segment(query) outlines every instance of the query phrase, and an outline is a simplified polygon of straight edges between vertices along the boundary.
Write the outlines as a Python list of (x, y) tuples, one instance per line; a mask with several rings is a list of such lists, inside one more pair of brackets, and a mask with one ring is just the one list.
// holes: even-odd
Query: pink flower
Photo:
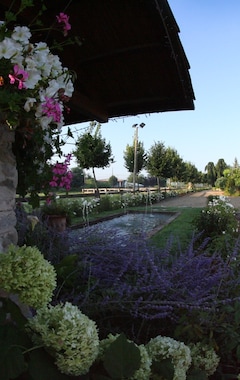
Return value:
[(71, 26), (69, 22), (69, 15), (68, 17), (65, 13), (61, 12), (60, 14), (56, 16), (58, 23), (63, 23), (63, 32), (64, 36), (67, 36), (68, 32), (71, 28)]
[(25, 71), (22, 69), (16, 64), (13, 68), (14, 73), (13, 74), (9, 74), (10, 84), (15, 84), (13, 83), (18, 82), (18, 89), (22, 90), (20, 89), (26, 88), (26, 86), (24, 83), (24, 81), (28, 78), (29, 74)]
[(45, 97), (46, 102), (42, 104), (42, 112), (48, 116), (48, 117), (52, 117), (55, 122), (59, 122), (61, 121), (62, 111), (60, 106), (58, 102), (53, 98), (51, 98)]
[(72, 172), (67, 168), (70, 164), (71, 156), (71, 154), (69, 154), (65, 156), (66, 158), (64, 162), (62, 163), (57, 162), (52, 168), (53, 177), (49, 183), (51, 187), (65, 188), (66, 190), (70, 190), (71, 186), (72, 176), (73, 178)]

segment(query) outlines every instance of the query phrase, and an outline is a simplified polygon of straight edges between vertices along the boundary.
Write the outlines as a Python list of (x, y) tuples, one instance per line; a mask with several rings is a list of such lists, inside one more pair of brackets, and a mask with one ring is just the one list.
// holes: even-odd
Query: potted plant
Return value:
[[(70, 214), (69, 209), (65, 203), (57, 199), (56, 192), (52, 193), (48, 193), (45, 205), (41, 209), (48, 222), (49, 226), (54, 227), (57, 231), (61, 232), (65, 230), (67, 224), (70, 224)], [(72, 174), (69, 168), (71, 157), (70, 153), (66, 157), (64, 162), (62, 163), (57, 162), (56, 164), (51, 167), (52, 174), (52, 178), (49, 184), (51, 188), (58, 189), (66, 189), (67, 192), (70, 188), (72, 178)]]
[(41, 208), (41, 211), (45, 220), (47, 221), (47, 223), (50, 227), (55, 229), (59, 232), (63, 232), (66, 228), (66, 226), (70, 224), (70, 217), (71, 217), (68, 206), (62, 201), (60, 200), (55, 199), (50, 202), (46, 202)]

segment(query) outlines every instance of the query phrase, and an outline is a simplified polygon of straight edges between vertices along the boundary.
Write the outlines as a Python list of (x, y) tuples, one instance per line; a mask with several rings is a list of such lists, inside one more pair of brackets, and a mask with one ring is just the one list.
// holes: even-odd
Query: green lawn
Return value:
[(190, 241), (193, 235), (194, 231), (193, 221), (196, 216), (202, 211), (198, 208), (166, 208), (166, 211), (171, 211), (180, 212), (180, 215), (173, 221), (158, 232), (151, 238), (151, 242), (158, 247), (162, 247), (166, 246), (166, 244), (170, 237), (173, 237), (173, 249), (180, 244), (182, 248), (186, 247)]

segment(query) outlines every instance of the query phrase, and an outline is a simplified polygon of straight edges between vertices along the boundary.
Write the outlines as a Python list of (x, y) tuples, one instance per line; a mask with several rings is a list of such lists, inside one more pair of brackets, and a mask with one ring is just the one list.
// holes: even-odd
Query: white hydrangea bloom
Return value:
[(198, 368), (205, 371), (208, 377), (214, 374), (217, 368), (220, 361), (220, 359), (213, 348), (207, 345), (201, 344), (203, 343), (198, 342), (198, 343), (189, 345), (191, 351), (192, 363), (192, 364), (194, 368)]
[(60, 304), (56, 306), (50, 306), (38, 310), (37, 315), (29, 321), (28, 325), (31, 333), (31, 338), (35, 344), (43, 344), (55, 359), (56, 364), (62, 373), (75, 376), (86, 374), (98, 355), (99, 349), (99, 341), (97, 328), (95, 322), (91, 320), (78, 309), (78, 307), (67, 302), (64, 304)]
[(147, 350), (152, 361), (160, 361), (164, 359), (171, 358), (174, 368), (174, 375), (173, 380), (186, 380), (186, 373), (190, 366), (191, 362), (191, 356), (189, 347), (183, 343), (175, 340), (173, 338), (161, 336), (156, 337), (151, 339), (146, 346)]
[(22, 302), (34, 308), (41, 307), (51, 301), (54, 290), (56, 286), (56, 273), (54, 267), (47, 261), (36, 247), (24, 246), (21, 247), (10, 245), (6, 253), (0, 253), (0, 287), (8, 292), (17, 294)]

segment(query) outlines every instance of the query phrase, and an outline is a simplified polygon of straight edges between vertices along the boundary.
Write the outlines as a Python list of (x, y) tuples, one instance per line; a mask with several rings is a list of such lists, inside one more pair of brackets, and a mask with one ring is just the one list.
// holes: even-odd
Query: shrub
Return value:
[(29, 247), (25, 246), (21, 247), (10, 245), (6, 253), (0, 253), (0, 288), (10, 293), (18, 294), (21, 302), (35, 308), (43, 306), (49, 302), (52, 298), (53, 292), (56, 286), (56, 273), (53, 266), (46, 260), (44, 258), (40, 251), (35, 247)]
[(75, 376), (87, 373), (90, 367), (98, 355), (99, 343), (97, 328), (95, 322), (91, 320), (76, 307), (68, 303), (60, 304), (54, 307), (50, 306), (40, 309), (34, 317), (29, 321), (28, 325), (30, 329), (33, 342), (37, 345), (44, 345), (47, 349), (55, 358), (55, 363), (62, 373)]
[[(62, 286), (59, 290), (58, 300), (64, 301), (68, 300), (79, 306), (81, 310), (97, 322), (102, 338), (109, 332), (114, 333), (122, 331), (131, 339), (139, 343), (144, 343), (157, 332), (166, 335), (173, 334), (174, 326), (180, 322), (183, 315), (187, 315), (188, 320), (194, 317), (196, 325), (202, 323), (202, 315), (200, 311), (210, 314), (214, 314), (219, 305), (230, 302), (232, 293), (238, 294), (239, 288), (239, 280), (234, 271), (234, 257), (231, 264), (216, 253), (210, 256), (202, 246), (198, 249), (194, 249), (195, 239), (184, 252), (177, 252), (169, 258), (170, 244), (163, 249), (152, 248), (142, 236), (136, 241), (115, 235), (113, 231), (98, 232), (97, 227), (90, 233), (86, 230), (76, 245), (72, 245), (71, 254), (77, 254), (79, 259), (74, 272), (76, 279), (74, 285)], [(208, 318), (203, 320), (207, 331)]]
[(225, 197), (211, 197), (207, 205), (195, 219), (194, 224), (197, 230), (202, 233), (202, 238), (213, 238), (228, 234), (233, 237), (237, 237), (238, 227), (238, 223), (236, 217), (236, 213), (234, 207), (227, 201)]
[(47, 260), (48, 260), (55, 264), (59, 262), (62, 258), (69, 254), (69, 249), (68, 230), (60, 233), (53, 229), (49, 229), (49, 228), (47, 223), (39, 212), (32, 214), (27, 214), (22, 206), (19, 204), (16, 209), (16, 213), (17, 221), (16, 227), (18, 234), (18, 245), (21, 246), (25, 245), (30, 246), (36, 246)]

